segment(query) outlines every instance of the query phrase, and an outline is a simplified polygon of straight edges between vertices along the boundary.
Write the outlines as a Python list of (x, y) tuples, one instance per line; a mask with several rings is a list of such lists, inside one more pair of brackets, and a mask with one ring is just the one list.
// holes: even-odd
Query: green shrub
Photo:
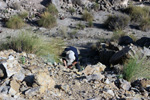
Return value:
[(28, 17), (28, 13), (27, 12), (23, 12), (18, 15), (23, 19)]
[(56, 26), (57, 22), (56, 24), (56, 19), (53, 15), (48, 12), (44, 12), (41, 17), (41, 18), (38, 22), (39, 25), (47, 28), (54, 28), (52, 27)]
[(22, 18), (16, 15), (14, 16), (12, 16), (6, 23), (6, 27), (14, 29), (18, 29), (23, 27), (25, 24)]
[(111, 30), (123, 30), (126, 26), (127, 28), (128, 23), (129, 25), (130, 18), (126, 15), (118, 14), (120, 15), (110, 15), (104, 23), (106, 27), (110, 29)]
[(128, 35), (126, 33), (121, 30), (116, 30), (115, 32), (114, 30), (112, 37), (111, 36), (111, 41), (118, 41), (119, 38), (123, 36)]
[(88, 27), (93, 27), (93, 21), (88, 21)]
[(92, 14), (87, 11), (84, 11), (83, 15), (82, 16), (83, 20), (88, 21), (93, 21), (93, 17)]
[(129, 81), (133, 81), (140, 78), (150, 78), (149, 74), (150, 72), (150, 62), (145, 58), (147, 57), (143, 57), (141, 58), (137, 55), (134, 56), (128, 60), (128, 62), (124, 65), (123, 74), (126, 80), (127, 79)]
[(98, 11), (100, 7), (98, 3), (95, 3), (93, 7), (95, 11)]
[(150, 30), (150, 17), (148, 18), (146, 18), (141, 21), (139, 25), (139, 29), (143, 31), (147, 31)]
[(143, 7), (135, 6), (130, 6), (128, 7), (123, 11), (128, 14), (129, 14), (129, 15), (131, 19), (131, 21), (136, 22), (140, 22), (143, 18), (147, 18), (148, 17), (150, 12), (149, 9), (150, 8), (145, 7), (141, 8)]
[(69, 9), (70, 14), (73, 15), (75, 13), (75, 9), (71, 7)]
[(54, 4), (49, 4), (46, 9), (46, 11), (50, 13), (51, 15), (58, 16), (58, 11)]
[(85, 27), (86, 26), (80, 23), (79, 22), (76, 26), (77, 29), (83, 30)]
[(58, 62), (59, 56), (61, 53), (63, 49), (63, 46), (65, 46), (63, 40), (59, 39), (52, 39), (48, 41), (45, 41), (44, 38), (36, 37), (38, 36), (31, 34), (33, 33), (24, 32), (22, 34), (21, 32), (18, 36), (14, 37), (13, 37), (9, 39), (5, 42), (0, 45), (0, 50), (3, 50), (12, 49), (18, 52), (22, 52), (23, 51), (29, 53), (33, 53), (43, 57), (44, 56), (53, 55), (53, 56), (56, 62), (57, 60)]

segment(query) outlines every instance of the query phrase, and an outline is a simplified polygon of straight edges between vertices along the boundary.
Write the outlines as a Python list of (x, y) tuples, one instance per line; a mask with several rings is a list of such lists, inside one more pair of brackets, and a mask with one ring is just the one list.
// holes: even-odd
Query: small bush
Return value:
[(118, 41), (119, 38), (126, 35), (126, 33), (121, 30), (116, 30), (115, 32), (114, 30), (112, 37), (111, 36), (111, 41)]
[(52, 27), (56, 26), (56, 19), (53, 15), (48, 12), (44, 12), (41, 17), (41, 18), (38, 22), (39, 25), (47, 28), (54, 28)]
[(150, 66), (149, 68), (150, 64), (149, 61), (145, 58), (147, 57), (143, 57), (141, 58), (137, 55), (134, 56), (128, 60), (128, 62), (124, 65), (123, 74), (126, 80), (127, 79), (129, 81), (133, 81), (140, 78), (150, 78), (149, 74), (150, 72)]
[(136, 22), (140, 22), (143, 18), (147, 18), (148, 17), (150, 12), (148, 8), (146, 7), (142, 7), (144, 8), (137, 6), (131, 6), (127, 7), (124, 11), (125, 13), (129, 14), (130, 18), (131, 16), (131, 21)]
[(46, 11), (50, 13), (51, 15), (58, 16), (58, 11), (54, 4), (49, 4), (46, 9)]
[(97, 3), (95, 3), (93, 7), (95, 11), (98, 11), (100, 7), (101, 6)]
[(76, 26), (77, 29), (83, 30), (85, 27), (86, 26), (80, 23), (79, 22)]
[(126, 26), (127, 28), (128, 23), (129, 25), (130, 18), (126, 15), (118, 14), (120, 15), (110, 15), (104, 23), (106, 27), (110, 29), (111, 30), (123, 30)]
[(12, 17), (6, 22), (6, 27), (14, 29), (18, 29), (23, 27), (25, 24), (22, 18), (16, 15)]
[(82, 16), (83, 20), (88, 21), (93, 21), (93, 17), (92, 14), (87, 11), (84, 11), (83, 15)]
[(89, 21), (88, 23), (88, 27), (93, 27), (93, 21)]
[(73, 15), (75, 13), (75, 9), (71, 7), (69, 9), (70, 14)]
[(23, 12), (19, 14), (19, 18), (20, 17), (23, 19), (28, 17), (28, 13), (27, 12)]
[(58, 29), (58, 33), (64, 38), (67, 38), (68, 37), (67, 28), (66, 26), (61, 26), (59, 30)]
[(142, 20), (139, 25), (139, 29), (143, 31), (147, 31), (150, 30), (150, 18), (146, 18)]

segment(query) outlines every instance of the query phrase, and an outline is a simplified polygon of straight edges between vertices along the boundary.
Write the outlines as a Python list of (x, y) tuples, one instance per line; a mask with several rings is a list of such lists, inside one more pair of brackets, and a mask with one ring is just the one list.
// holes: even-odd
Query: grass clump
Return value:
[(75, 9), (72, 7), (70, 7), (68, 11), (69, 11), (72, 16), (75, 12)]
[(93, 9), (96, 11), (98, 11), (100, 7), (98, 3), (96, 3), (93, 5)]
[(131, 17), (131, 21), (136, 22), (140, 22), (143, 18), (147, 18), (148, 17), (150, 12), (149, 9), (150, 8), (144, 7), (134, 6), (130, 6), (128, 7), (123, 11), (126, 13)]
[(58, 11), (54, 4), (49, 4), (46, 9), (46, 11), (55, 16), (58, 16)]
[(22, 28), (25, 24), (23, 20), (20, 16), (16, 15), (14, 16), (12, 16), (6, 23), (6, 27), (14, 29), (18, 29)]
[(114, 30), (112, 37), (111, 36), (111, 41), (116, 41), (121, 37), (126, 35), (126, 33), (121, 30), (116, 30), (115, 32)]
[(83, 20), (88, 21), (93, 21), (93, 17), (91, 13), (90, 14), (87, 10), (85, 11), (84, 12), (82, 16)]
[(111, 30), (121, 30), (125, 29), (126, 26), (127, 28), (127, 24), (128, 25), (130, 20), (129, 16), (120, 14), (118, 15), (110, 15), (104, 23), (106, 27), (110, 29)]
[(79, 22), (76, 26), (76, 30), (77, 29), (83, 30), (85, 27), (85, 25), (80, 23)]
[(143, 31), (147, 31), (150, 30), (150, 17), (148, 18), (146, 18), (141, 21), (139, 25), (139, 29)]
[(147, 57), (143, 57), (141, 58), (137, 55), (134, 56), (128, 60), (128, 62), (124, 65), (123, 74), (126, 80), (127, 79), (129, 81), (133, 81), (140, 78), (150, 78), (149, 74), (150, 72), (150, 62), (145, 58)]
[(58, 61), (60, 53), (61, 53), (63, 49), (62, 47), (64, 46), (64, 42), (62, 40), (56, 39), (58, 40), (53, 39), (49, 41), (45, 41), (44, 38), (41, 38), (37, 36), (32, 34), (33, 33), (24, 32), (22, 34), (21, 32), (18, 36), (14, 37), (13, 37), (9, 39), (5, 42), (0, 45), (0, 50), (3, 50), (12, 49), (18, 52), (20, 52), (24, 51), (24, 52), (36, 54), (36, 55), (44, 57), (45, 56), (52, 55), (54, 56), (50, 56), (56, 61)]
[(27, 12), (23, 12), (19, 14), (19, 18), (20, 16), (23, 20), (24, 19), (28, 17), (28, 13)]
[(48, 28), (54, 28), (52, 27), (56, 26), (57, 22), (56, 23), (56, 18), (51, 14), (48, 12), (44, 12), (41, 16), (41, 18), (38, 22), (39, 26), (42, 26)]
[(93, 21), (88, 21), (88, 27), (93, 27)]

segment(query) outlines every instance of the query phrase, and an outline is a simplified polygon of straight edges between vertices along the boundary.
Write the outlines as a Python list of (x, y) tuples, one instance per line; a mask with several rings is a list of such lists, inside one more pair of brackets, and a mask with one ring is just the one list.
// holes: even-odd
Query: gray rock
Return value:
[(34, 87), (36, 88), (32, 88), (26, 91), (25, 94), (26, 95), (30, 96), (31, 97), (37, 95), (37, 91), (38, 92), (40, 87)]
[(21, 71), (18, 73), (14, 74), (13, 78), (19, 81), (23, 81), (25, 77), (25, 76)]
[(131, 87), (131, 83), (123, 79), (121, 79), (119, 80), (121, 84), (120, 83), (120, 88), (121, 88), (128, 91)]
[(99, 81), (103, 79), (104, 77), (104, 75), (100, 74), (93, 74), (85, 77), (88, 79), (86, 80), (90, 81), (95, 80)]

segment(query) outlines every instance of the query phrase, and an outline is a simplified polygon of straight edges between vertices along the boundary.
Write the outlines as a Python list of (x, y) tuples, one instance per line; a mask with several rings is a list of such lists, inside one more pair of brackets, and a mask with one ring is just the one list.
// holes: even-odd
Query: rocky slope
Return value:
[(2, 65), (1, 63), (0, 78), (2, 79), (0, 82), (0, 99), (5, 100), (39, 100), (43, 99), (44, 100), (80, 100), (103, 100), (114, 99), (112, 100), (120, 99), (133, 100), (150, 99), (149, 95), (149, 91), (150, 92), (148, 87), (150, 84), (149, 80), (140, 80), (137, 82), (132, 84), (123, 79), (118, 77), (113, 71), (104, 71), (106, 67), (106, 66), (100, 63), (99, 63), (95, 65), (89, 65), (81, 72), (77, 72), (76, 69), (72, 69), (72, 70), (64, 68), (64, 66), (57, 64), (54, 65), (49, 62), (48, 62), (43, 59), (38, 57), (33, 54), (26, 54), (25, 52), (21, 53), (16, 53), (16, 52), (12, 50), (7, 50), (9, 51), (1, 51), (0, 54), (0, 58)]
[[(50, 100), (114, 100), (118, 99), (129, 100), (146, 100), (150, 99), (150, 81), (145, 79), (135, 81), (131, 83), (123, 79), (120, 75), (116, 74), (117, 69), (113, 70), (106, 70), (107, 68), (102, 62), (108, 63), (111, 59), (112, 63), (115, 62), (115, 56), (121, 53), (125, 55), (127, 54), (124, 51), (124, 46), (120, 46), (115, 43), (110, 44), (104, 43), (100, 46), (106, 47), (100, 49), (101, 56), (98, 55), (101, 62), (96, 62), (96, 64), (91, 65), (95, 61), (94, 57), (89, 54), (92, 54), (89, 49), (91, 44), (97, 42), (101, 38), (111, 38), (113, 32), (104, 28), (103, 23), (106, 19), (109, 14), (120, 13), (117, 10), (122, 7), (127, 7), (126, 3), (121, 0), (98, 0), (99, 10), (97, 11), (92, 10), (92, 15), (94, 16), (93, 27), (87, 27), (87, 22), (81, 20), (81, 15), (86, 7), (93, 10), (93, 0), (49, 0), (56, 6), (59, 11), (59, 17), (57, 20), (57, 26), (51, 29), (48, 29), (41, 27), (36, 26), (33, 22), (37, 20), (37, 18), (32, 16), (40, 13), (45, 9), (45, 5), (50, 1), (47, 0), (0, 0), (0, 42), (10, 36), (15, 36), (21, 31), (19, 30), (10, 29), (6, 28), (4, 24), (7, 19), (14, 15), (25, 11), (29, 12), (29, 16), (26, 20), (30, 22), (27, 26), (22, 29), (21, 30), (29, 30), (42, 37), (44, 36), (46, 39), (53, 38), (60, 38), (64, 37), (60, 29), (68, 33), (74, 32), (78, 23), (80, 23), (86, 26), (83, 30), (77, 30), (76, 34), (69, 38), (63, 38), (67, 45), (75, 46), (79, 48), (82, 59), (82, 63), (85, 68), (82, 72), (77, 72), (76, 69), (67, 69), (61, 64), (53, 64), (50, 62), (33, 54), (28, 54), (24, 52), (20, 53), (16, 52), (12, 50), (5, 51), (1, 51), (0, 54), (0, 100), (35, 100), (39, 99)], [(150, 34), (150, 31), (144, 32), (137, 29), (129, 26), (124, 31), (128, 34), (133, 34), (135, 37), (140, 38), (144, 36), (149, 38)], [(144, 48), (138, 47), (134, 45), (129, 45), (130, 48), (136, 55), (139, 50), (143, 56), (145, 54), (150, 57), (150, 51), (148, 47)], [(69, 7), (73, 7), (76, 11), (72, 16), (68, 11)], [(113, 52), (114, 56), (110, 55), (110, 53), (105, 54), (107, 50)], [(141, 4), (136, 0), (132, 0), (133, 4), (135, 3)], [(108, 58), (105, 62), (103, 58)], [(120, 65), (116, 65), (116, 67), (121, 67)], [(126, 52), (131, 56), (130, 53), (132, 52)], [(146, 1), (143, 1), (143, 4), (146, 3)], [(129, 1), (127, 0), (123, 0), (124, 1)]]

